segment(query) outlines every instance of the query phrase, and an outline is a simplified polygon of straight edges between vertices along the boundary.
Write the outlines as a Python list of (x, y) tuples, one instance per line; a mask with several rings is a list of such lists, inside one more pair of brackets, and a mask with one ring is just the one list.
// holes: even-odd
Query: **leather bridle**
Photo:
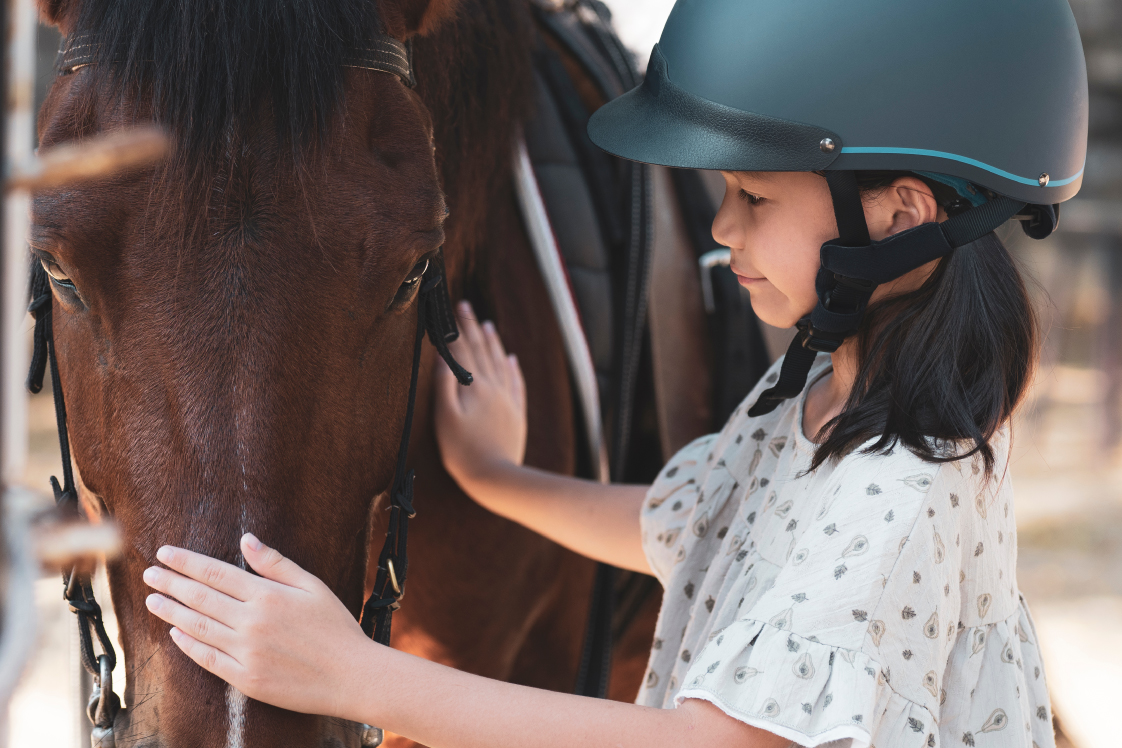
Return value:
[[(398, 76), (407, 87), (413, 88), (416, 84), (412, 61), (412, 47), (410, 43), (400, 41), (384, 34), (379, 33), (374, 35), (365, 47), (348, 51), (344, 56), (343, 66), (353, 68), (388, 73)], [(116, 62), (122, 61), (113, 57), (106, 58), (96, 34), (78, 34), (64, 39), (56, 59), (56, 69), (60, 75), (69, 75), (83, 67), (97, 63)]]
[[(408, 568), (407, 543), (408, 520), (414, 517), (413, 494), (414, 471), (405, 469), (417, 391), (422, 344), (425, 333), (461, 384), (470, 385), (473, 376), (455, 361), (447, 346), (459, 336), (448, 291), (442, 250), (438, 252), (423, 272), (417, 302), (417, 320), (407, 409), (390, 494), (390, 514), (386, 539), (381, 551), (373, 591), (364, 604), (359, 622), (364, 632), (379, 644), (389, 645), (393, 612), (401, 606)], [(122, 704), (112, 688), (112, 673), (118, 660), (92, 588), (90, 573), (77, 567), (63, 574), (64, 599), (78, 618), (81, 664), (92, 675), (95, 686), (86, 712), (93, 724), (93, 743), (108, 748), (114, 744), (113, 724)], [(29, 311), (35, 319), (33, 353), (26, 387), (33, 393), (41, 392), (46, 370), (50, 370), (61, 455), (63, 482), (50, 478), (58, 510), (68, 515), (78, 514), (78, 499), (72, 470), (66, 412), (53, 336), (53, 297), (49, 275), (38, 262), (32, 267)], [(397, 75), (405, 86), (415, 86), (410, 45), (383, 34), (376, 34), (366, 48), (352, 50), (345, 56), (344, 66)], [(64, 41), (57, 59), (59, 74), (68, 75), (85, 66), (110, 61), (100, 57), (97, 39), (92, 35), (78, 35)], [(95, 636), (103, 653), (98, 655), (94, 647)]]

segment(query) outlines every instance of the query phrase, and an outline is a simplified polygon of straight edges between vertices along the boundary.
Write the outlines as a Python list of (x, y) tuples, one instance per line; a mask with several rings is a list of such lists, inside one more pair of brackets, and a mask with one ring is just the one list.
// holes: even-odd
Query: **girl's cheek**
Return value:
[(774, 327), (787, 328), (792, 327), (804, 316), (812, 310), (817, 300), (814, 284), (817, 268), (817, 252), (810, 263), (795, 238), (787, 236), (770, 241), (762, 239), (758, 246), (768, 248), (752, 257), (756, 268), (767, 280), (749, 285), (753, 310), (762, 321)]
[(792, 327), (797, 322), (801, 315), (793, 310), (792, 301), (774, 281), (769, 278), (769, 280), (756, 283), (749, 287), (751, 298), (752, 307), (758, 318), (765, 323), (774, 327), (785, 328)]

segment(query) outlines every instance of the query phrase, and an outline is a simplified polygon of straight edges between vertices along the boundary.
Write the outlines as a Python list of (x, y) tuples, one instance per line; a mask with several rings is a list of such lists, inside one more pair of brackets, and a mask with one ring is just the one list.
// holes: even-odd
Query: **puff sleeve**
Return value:
[(706, 457), (719, 434), (711, 434), (694, 440), (676, 453), (660, 473), (648, 492), (640, 518), (642, 547), (655, 576), (665, 588), (675, 561), (674, 555), (683, 548), (678, 541), (698, 501), (702, 472), (707, 468)]

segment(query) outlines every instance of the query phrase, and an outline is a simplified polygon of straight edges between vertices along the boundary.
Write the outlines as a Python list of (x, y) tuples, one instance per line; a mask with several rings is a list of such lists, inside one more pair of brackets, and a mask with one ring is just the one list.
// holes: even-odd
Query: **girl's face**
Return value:
[[(819, 266), (821, 245), (839, 236), (826, 179), (812, 172), (721, 172), (726, 182), (725, 198), (712, 227), (715, 241), (732, 249), (731, 269), (750, 292), (754, 311), (763, 322), (778, 327), (792, 327), (818, 303), (814, 283)], [(905, 177), (898, 180), (864, 207), (871, 237), (876, 240), (929, 221), (946, 219), (927, 186), (918, 178)], [(893, 282), (879, 286), (872, 300), (918, 286), (936, 264), (932, 263)]]
[(760, 320), (777, 327), (791, 327), (814, 308), (817, 301), (814, 283), (818, 268), (820, 246), (838, 235), (830, 195), (825, 178), (811, 172), (721, 172), (727, 184), (725, 197), (713, 225), (713, 238), (732, 251), (731, 269), (751, 294), (753, 308)]

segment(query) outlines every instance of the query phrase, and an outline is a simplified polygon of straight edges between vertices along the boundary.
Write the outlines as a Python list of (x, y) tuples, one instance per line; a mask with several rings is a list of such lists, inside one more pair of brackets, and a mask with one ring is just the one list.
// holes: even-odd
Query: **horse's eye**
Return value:
[(410, 286), (418, 283), (428, 269), (429, 263), (429, 259), (424, 259), (415, 265), (403, 283), (403, 285)]
[(417, 263), (403, 281), (394, 296), (389, 308), (404, 309), (416, 296), (423, 277), (429, 266), (429, 259), (424, 259)]
[(67, 289), (76, 290), (74, 283), (58, 264), (52, 260), (43, 258), (39, 260), (44, 270), (55, 284)]

